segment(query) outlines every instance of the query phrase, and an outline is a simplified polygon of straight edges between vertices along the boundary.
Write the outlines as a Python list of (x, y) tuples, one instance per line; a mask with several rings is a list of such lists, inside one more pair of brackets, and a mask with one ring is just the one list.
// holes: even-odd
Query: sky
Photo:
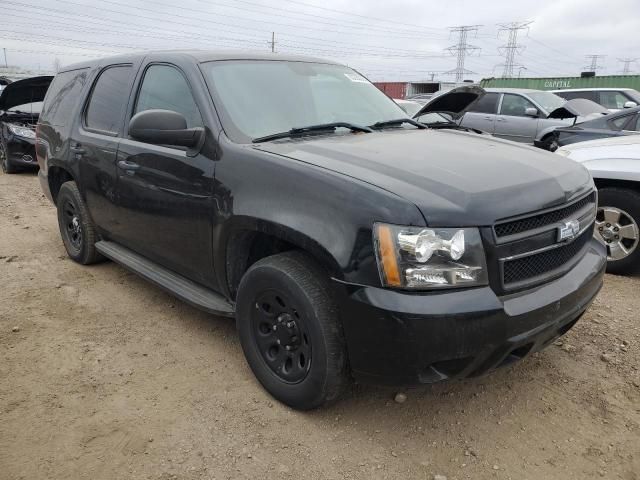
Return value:
[[(622, 58), (639, 58), (630, 64), (631, 73), (640, 73), (640, 0), (486, 0), (482, 2), (471, 0), (349, 0), (10, 0), (0, 0), (0, 48), (6, 50), (7, 64), (42, 71), (96, 57), (141, 50), (190, 48), (270, 51), (273, 31), (276, 52), (303, 54), (340, 61), (356, 69), (373, 81), (416, 81), (432, 79), (452, 80), (457, 58), (446, 49), (458, 43), (458, 34), (449, 29), (462, 25), (478, 25), (478, 30), (469, 32), (467, 43), (474, 47), (465, 60), (465, 80), (503, 75), (505, 61), (503, 45), (507, 44), (508, 34), (499, 25), (513, 22), (532, 23), (518, 32), (514, 76), (530, 77), (578, 75), (590, 62), (585, 55), (605, 55), (598, 62), (598, 74), (620, 74), (623, 67)], [(4, 51), (0, 50), (0, 66), (4, 66)]]

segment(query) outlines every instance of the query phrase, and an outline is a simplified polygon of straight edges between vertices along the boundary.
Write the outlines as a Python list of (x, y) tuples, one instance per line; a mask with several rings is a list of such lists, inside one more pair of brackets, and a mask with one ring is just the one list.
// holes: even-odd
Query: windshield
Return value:
[(338, 122), (346, 122), (362, 126), (367, 126), (379, 122), (407, 117), (403, 110), (367, 80), (348, 67), (314, 63), (283, 61), (221, 61), (204, 63), (202, 67), (220, 113), (225, 131), (234, 142), (247, 143), (253, 139), (306, 126)]
[(566, 103), (566, 100), (557, 95), (550, 92), (541, 91), (539, 92), (529, 92), (528, 96), (544, 109), (547, 113), (551, 113), (554, 110), (560, 107)]

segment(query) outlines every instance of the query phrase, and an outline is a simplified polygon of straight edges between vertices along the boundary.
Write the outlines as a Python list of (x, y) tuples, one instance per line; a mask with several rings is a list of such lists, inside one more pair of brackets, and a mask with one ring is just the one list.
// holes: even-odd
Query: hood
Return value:
[(433, 98), (419, 111), (414, 116), (414, 118), (430, 112), (449, 113), (455, 119), (461, 118), (467, 110), (483, 97), (487, 92), (479, 86), (469, 85), (457, 87), (445, 93), (439, 95)]
[(572, 144), (561, 148), (572, 150), (587, 149), (597, 147), (604, 147), (627, 146), (625, 145), (635, 146), (640, 152), (640, 134), (631, 134), (622, 136), (597, 139)]
[(562, 119), (566, 118), (585, 117), (595, 114), (609, 114), (610, 112), (602, 106), (590, 100), (581, 98), (577, 98), (575, 99), (569, 100), (560, 107), (549, 113), (548, 118), (555, 118)]
[(497, 220), (562, 204), (590, 188), (591, 178), (586, 169), (572, 161), (542, 150), (490, 137), (451, 130), (422, 130), (396, 129), (367, 134), (345, 134), (258, 144), (251, 147), (343, 174), (376, 186), (406, 199), (419, 208), (430, 226), (490, 226)]
[(0, 95), (0, 111), (6, 111), (15, 106), (43, 101), (47, 90), (54, 76), (39, 76), (13, 82), (7, 85), (2, 91)]

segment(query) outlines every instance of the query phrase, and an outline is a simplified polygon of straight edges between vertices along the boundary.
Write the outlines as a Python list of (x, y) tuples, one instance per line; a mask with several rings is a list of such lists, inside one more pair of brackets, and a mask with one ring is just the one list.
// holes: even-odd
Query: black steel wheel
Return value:
[(348, 382), (347, 356), (342, 327), (326, 272), (304, 253), (292, 251), (265, 258), (252, 265), (242, 278), (238, 289), (237, 302), (237, 323), (241, 344), (248, 363), (256, 377), (268, 392), (278, 400), (296, 409), (305, 410), (319, 407), (338, 398)]
[(253, 334), (262, 357), (272, 372), (284, 382), (289, 383), (297, 383), (303, 380), (308, 374), (312, 360), (312, 349), (304, 320), (301, 316), (296, 305), (284, 294), (275, 290), (267, 290), (259, 295), (252, 311), (252, 320)]
[(71, 181), (63, 183), (59, 191), (56, 200), (59, 227), (63, 243), (70, 258), (77, 262), (85, 265), (97, 262), (103, 258), (94, 247), (97, 237), (93, 223), (75, 182)]

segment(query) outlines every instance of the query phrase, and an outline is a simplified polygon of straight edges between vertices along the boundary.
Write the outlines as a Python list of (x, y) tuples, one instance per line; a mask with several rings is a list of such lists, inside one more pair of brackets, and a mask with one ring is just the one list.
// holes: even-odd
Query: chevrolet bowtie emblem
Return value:
[(571, 220), (564, 223), (564, 225), (558, 227), (558, 241), (570, 240), (576, 237), (580, 230), (580, 224), (578, 220)]

